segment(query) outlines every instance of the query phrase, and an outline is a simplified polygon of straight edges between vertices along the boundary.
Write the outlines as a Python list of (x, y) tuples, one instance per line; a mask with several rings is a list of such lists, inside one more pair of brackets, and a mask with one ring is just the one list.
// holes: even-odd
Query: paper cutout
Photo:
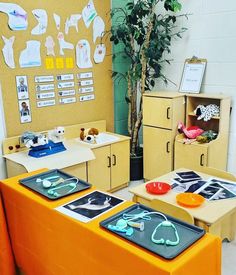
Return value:
[(46, 69), (54, 69), (54, 62), (53, 58), (49, 57), (51, 58), (45, 58), (45, 65)]
[(97, 15), (97, 13), (95, 9), (94, 4), (92, 0), (90, 0), (87, 5), (82, 11), (82, 15), (83, 19), (84, 22), (86, 27), (88, 28), (89, 27), (91, 23)]
[(34, 40), (30, 40), (26, 42), (26, 50), (25, 48), (22, 52), (21, 50), (19, 61), (20, 67), (32, 67), (41, 66), (40, 46), (41, 43), (38, 41)]
[(21, 100), (19, 101), (19, 105), (20, 119), (21, 123), (28, 123), (32, 121), (31, 119), (31, 115), (30, 106), (29, 100)]
[(82, 17), (81, 14), (73, 14), (69, 17), (71, 18), (67, 18), (65, 24), (65, 33), (68, 34), (70, 26), (71, 27), (75, 27), (75, 28), (78, 33), (78, 22), (81, 18)]
[(20, 6), (16, 4), (12, 3), (6, 3), (0, 2), (0, 12), (6, 13), (8, 16), (8, 24), (10, 29), (13, 30), (17, 31), (20, 30), (26, 30), (28, 25), (27, 16), (27, 14), (25, 10)]
[(79, 93), (87, 93), (94, 92), (94, 87), (82, 87), (84, 88), (79, 88), (78, 92), (79, 90)]
[(60, 20), (61, 22), (60, 16), (54, 13), (53, 14), (54, 19), (56, 26), (57, 30), (60, 30)]
[(14, 54), (13, 49), (13, 45), (15, 38), (15, 36), (10, 37), (12, 38), (7, 39), (6, 37), (2, 36), (2, 38), (5, 44), (2, 50), (5, 62), (7, 65), (9, 67), (13, 69), (15, 68)]
[(96, 46), (94, 53), (94, 59), (95, 63), (102, 63), (104, 59), (106, 53), (106, 49), (105, 44), (100, 44)]
[(90, 59), (90, 46), (88, 41), (86, 40), (81, 40), (77, 43), (76, 50), (76, 62), (78, 67), (81, 68), (90, 68), (92, 67), (92, 63)]
[(46, 32), (48, 23), (48, 19), (47, 12), (43, 9), (34, 9), (36, 10), (32, 10), (32, 12), (34, 16), (38, 22), (38, 25), (34, 28), (31, 30), (31, 34), (34, 35), (40, 35)]
[(47, 36), (45, 43), (45, 47), (47, 48), (47, 53), (48, 57), (50, 55), (55, 56), (54, 48), (55, 44), (54, 40), (53, 40), (52, 36)]
[(29, 98), (28, 87), (27, 76), (26, 76), (20, 75), (22, 76), (16, 76), (16, 81), (17, 95), (19, 100), (25, 99)]
[(59, 32), (57, 37), (59, 42), (60, 48), (60, 55), (64, 55), (64, 53), (63, 49), (74, 49), (74, 45), (71, 43), (65, 41), (64, 38), (64, 34), (61, 32)]
[(64, 67), (64, 62), (63, 58), (56, 58), (56, 68), (59, 69), (63, 69)]
[(66, 67), (67, 68), (71, 68), (69, 69), (74, 68), (74, 62), (73, 58), (69, 57), (71, 58), (67, 58), (65, 59)]
[(100, 16), (98, 16), (94, 19), (93, 24), (93, 41), (95, 44), (97, 37), (102, 37), (104, 34), (105, 28), (105, 24), (103, 20)]
[(86, 80), (82, 80), (77, 83), (81, 86), (88, 86), (93, 84), (93, 79), (88, 79)]
[(54, 84), (43, 84), (39, 85), (39, 84), (35, 86), (35, 87), (36, 92), (47, 91), (54, 90), (54, 86), (55, 88)]
[(58, 88), (70, 88), (75, 86), (75, 83), (73, 82), (58, 82)]
[(75, 95), (75, 90), (59, 90), (58, 93), (59, 96), (68, 96)]

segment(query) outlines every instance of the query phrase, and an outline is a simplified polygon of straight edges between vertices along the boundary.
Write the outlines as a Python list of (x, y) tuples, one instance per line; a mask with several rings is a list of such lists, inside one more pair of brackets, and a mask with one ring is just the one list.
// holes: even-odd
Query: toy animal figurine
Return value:
[(179, 122), (178, 125), (178, 130), (180, 133), (184, 133), (185, 136), (190, 139), (194, 139), (198, 136), (202, 134), (205, 131), (203, 130), (197, 126), (193, 126), (186, 128), (186, 126), (181, 122)]
[(65, 140), (64, 139), (65, 128), (61, 126), (57, 126), (59, 127), (56, 127), (52, 130), (48, 132), (48, 135), (49, 139), (55, 143), (61, 142)]
[(40, 146), (47, 144), (48, 144), (48, 137), (47, 139), (46, 135), (36, 133), (28, 131), (27, 131), (23, 133), (21, 137), (21, 142), (24, 143), (27, 148), (35, 147)]
[(200, 143), (208, 143), (213, 140), (217, 138), (218, 134), (219, 133), (214, 132), (216, 131), (210, 130), (208, 131), (206, 131), (201, 134), (201, 135), (196, 138), (196, 140)]
[(98, 129), (94, 128), (90, 128), (86, 129), (85, 128), (81, 128), (80, 136), (80, 140), (81, 140), (88, 143), (96, 144), (96, 138), (99, 133)]

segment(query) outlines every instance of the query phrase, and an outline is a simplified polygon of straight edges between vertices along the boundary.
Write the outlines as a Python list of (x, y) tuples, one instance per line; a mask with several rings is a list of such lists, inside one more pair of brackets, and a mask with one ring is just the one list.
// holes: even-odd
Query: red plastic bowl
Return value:
[(147, 192), (153, 194), (157, 194), (159, 195), (167, 193), (171, 188), (171, 187), (168, 183), (162, 182), (151, 182), (146, 184), (146, 188)]

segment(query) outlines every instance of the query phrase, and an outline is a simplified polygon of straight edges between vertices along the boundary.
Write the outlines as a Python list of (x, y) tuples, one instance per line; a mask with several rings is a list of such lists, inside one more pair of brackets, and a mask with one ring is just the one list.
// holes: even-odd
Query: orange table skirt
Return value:
[(15, 274), (15, 268), (13, 256), (11, 247), (10, 240), (8, 234), (7, 228), (4, 211), (2, 201), (1, 194), (0, 196), (0, 274), (3, 275), (11, 275)]
[(32, 175), (32, 173), (2, 181), (2, 188), (12, 243), (17, 265), (21, 268), (24, 273), (28, 275), (98, 275), (129, 275), (136, 274), (155, 275), (153, 274), (164, 275), (168, 274), (177, 275), (217, 275), (221, 274), (221, 242), (217, 237), (207, 234), (179, 256), (170, 261), (166, 260), (153, 254), (110, 233), (99, 227), (99, 222), (104, 219), (133, 204), (132, 202), (126, 202), (88, 223), (83, 223), (61, 214), (53, 209), (54, 208), (78, 197), (82, 196), (91, 191), (91, 189), (67, 197), (56, 201), (49, 201), (18, 184), (18, 178)]

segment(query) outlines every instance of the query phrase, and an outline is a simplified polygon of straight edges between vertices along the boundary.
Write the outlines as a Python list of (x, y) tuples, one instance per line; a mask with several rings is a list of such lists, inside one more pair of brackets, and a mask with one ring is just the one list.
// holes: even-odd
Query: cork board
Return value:
[[(21, 6), (27, 13), (28, 25), (27, 30), (12, 31), (8, 26), (8, 15), (0, 11), (0, 22), (1, 26), (0, 35), (0, 49), (4, 47), (2, 35), (9, 39), (10, 37), (15, 36), (15, 40), (13, 46), (14, 51), (15, 67), (13, 69), (5, 64), (2, 51), (0, 53), (0, 78), (5, 117), (7, 134), (8, 137), (22, 134), (25, 130), (37, 131), (41, 131), (61, 125), (63, 126), (87, 122), (101, 119), (106, 120), (108, 130), (113, 132), (113, 98), (111, 74), (111, 45), (108, 39), (104, 40), (106, 48), (106, 55), (103, 63), (95, 64), (93, 57), (96, 45), (100, 44), (100, 39), (97, 38), (95, 44), (93, 41), (93, 21), (87, 29), (82, 17), (78, 22), (78, 33), (75, 27), (71, 27), (67, 36), (65, 33), (65, 23), (67, 18), (74, 14), (82, 14), (83, 8), (87, 5), (89, 0), (80, 0), (82, 1), (70, 0), (61, 1), (55, 0), (39, 0), (30, 1), (19, 0), (15, 1), (4, 1), (0, 3), (14, 3)], [(60, 49), (57, 37), (59, 32), (63, 33), (66, 41), (71, 42), (75, 48), (79, 40), (86, 39), (90, 45), (90, 53), (92, 64), (92, 68), (81, 69), (76, 64), (76, 50), (64, 49), (64, 56), (60, 55)], [(52, 82), (55, 86), (55, 105), (41, 108), (37, 107), (38, 97), (37, 99), (35, 76), (50, 76), (54, 76), (54, 81)], [(16, 76), (27, 76), (30, 108), (32, 121), (29, 123), (21, 123), (19, 101), (17, 91)], [(21, 68), (19, 62), (20, 53), (26, 48), (26, 42), (30, 40), (38, 40), (41, 44), (40, 50), (41, 56), (41, 66), (37, 67)], [(75, 94), (76, 102), (68, 104), (59, 104), (60, 97), (59, 94), (57, 75), (74, 74)], [(31, 31), (38, 23), (35, 17), (31, 12), (36, 9), (43, 9), (47, 12), (48, 22), (46, 33), (39, 35), (32, 35)], [(93, 76), (93, 84), (94, 92), (80, 95), (77, 74), (86, 72), (92, 72)], [(105, 30), (110, 28), (109, 12), (110, 8), (110, 1), (106, 1), (94, 0), (93, 2), (98, 15), (102, 18), (105, 24)], [(49, 35), (53, 37), (55, 44), (54, 50), (56, 56), (47, 56), (47, 50), (45, 46), (46, 39)], [(80, 96), (94, 94), (96, 99), (88, 101), (80, 102)], [(60, 15), (60, 30), (56, 29), (53, 13)], [(50, 58), (54, 66), (50, 68), (46, 63), (46, 58)], [(69, 64), (67, 67), (66, 60), (73, 60), (74, 65), (71, 69)], [(58, 60), (62, 60), (64, 68), (57, 65)], [(38, 83), (43, 85), (48, 83)]]

